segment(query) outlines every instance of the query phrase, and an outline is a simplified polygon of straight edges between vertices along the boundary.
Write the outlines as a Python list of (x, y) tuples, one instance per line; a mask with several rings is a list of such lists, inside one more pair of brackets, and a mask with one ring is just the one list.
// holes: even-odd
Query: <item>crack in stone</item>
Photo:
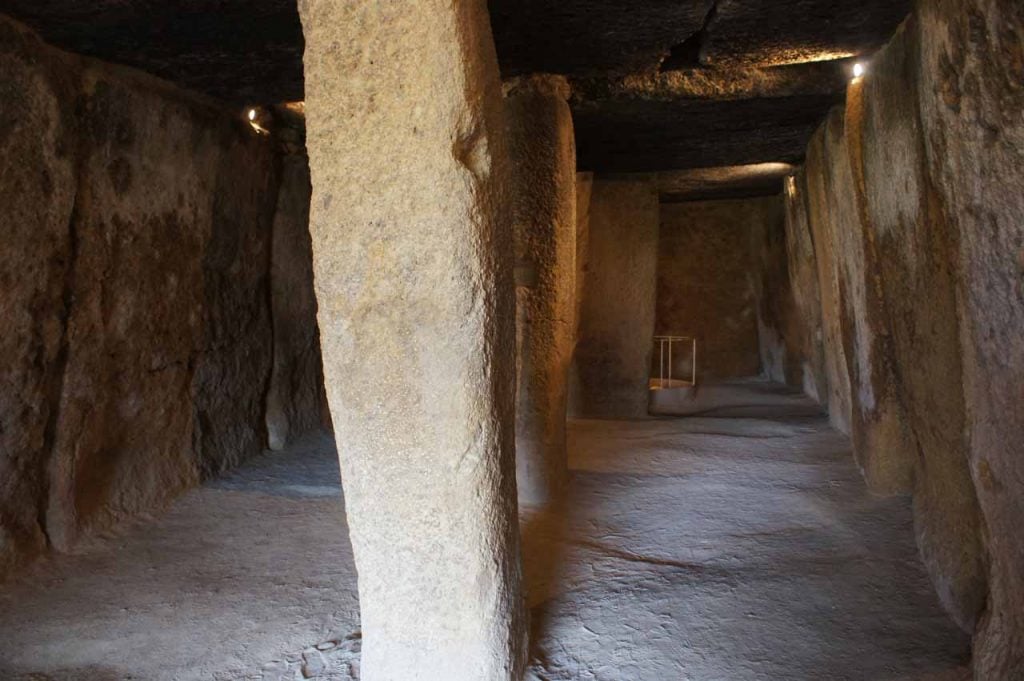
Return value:
[(714, 0), (706, 13), (700, 28), (681, 43), (670, 48), (669, 54), (662, 60), (658, 70), (662, 72), (692, 68), (698, 68), (704, 65), (701, 53), (707, 41), (711, 24), (717, 16), (718, 0)]

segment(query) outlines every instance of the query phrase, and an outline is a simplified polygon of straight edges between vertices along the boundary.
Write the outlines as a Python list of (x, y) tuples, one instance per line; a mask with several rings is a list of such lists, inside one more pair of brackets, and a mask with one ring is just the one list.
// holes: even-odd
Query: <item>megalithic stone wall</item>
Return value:
[(649, 175), (595, 176), (591, 189), (585, 276), (582, 288), (578, 337), (570, 386), (570, 414), (577, 417), (606, 418), (636, 418), (646, 416), (648, 405), (648, 380), (655, 322), (656, 281), (659, 220), (659, 199), (654, 177)]
[(919, 35), (914, 59), (919, 61), (921, 126), (926, 163), (935, 192), (928, 197), (950, 222), (948, 233), (955, 259), (949, 265), (953, 274), (960, 344), (956, 351), (961, 361), (966, 444), (967, 460), (981, 512), (988, 566), (989, 592), (975, 638), (974, 664), (976, 679), (1005, 681), (1024, 677), (1024, 402), (1024, 18), (1024, 5), (1016, 0), (938, 0), (918, 3)]
[[(0, 579), (49, 548), (69, 549), (82, 537), (159, 510), (183, 490), (260, 452), (266, 446), (265, 399), (268, 386), (277, 385), (279, 394), (318, 390), (315, 365), (308, 374), (275, 381), (270, 375), (272, 355), (291, 343), (287, 324), (273, 331), (270, 281), (273, 221), (289, 221), (303, 231), (309, 188), (280, 173), (275, 137), (256, 134), (240, 112), (133, 70), (86, 59), (50, 48), (24, 27), (0, 17), (0, 234), (0, 316), (6, 325), (0, 336)], [(316, 337), (315, 323), (295, 334)], [(307, 363), (318, 365), (319, 353), (311, 353)], [(281, 204), (278, 193), (295, 199)]]
[[(828, 405), (834, 424), (851, 430), (856, 454), (870, 486), (878, 492), (912, 492), (917, 542), (942, 604), (964, 629), (974, 633), (974, 678), (1003, 681), (1024, 678), (1024, 437), (1024, 158), (1024, 6), (1013, 0), (924, 1), (887, 46), (868, 61), (866, 76), (851, 83), (845, 108), (834, 110), (810, 144), (805, 168), (790, 184), (797, 201), (806, 178), (806, 204), (818, 281)], [(801, 210), (791, 209), (787, 227), (791, 248), (798, 243)], [(807, 289), (800, 268), (790, 266), (791, 290)], [(817, 315), (802, 305), (808, 337), (816, 334)]]

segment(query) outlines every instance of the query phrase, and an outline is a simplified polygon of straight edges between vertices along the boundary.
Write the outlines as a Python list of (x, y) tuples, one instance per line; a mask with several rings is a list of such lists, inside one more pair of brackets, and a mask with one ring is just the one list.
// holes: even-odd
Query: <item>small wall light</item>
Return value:
[(259, 111), (255, 108), (250, 108), (245, 112), (245, 117), (251, 128), (259, 134), (269, 134), (269, 132), (261, 123), (266, 122), (262, 120), (259, 120), (260, 116)]
[(860, 78), (865, 74), (866, 70), (865, 65), (861, 62), (856, 62), (853, 66), (853, 76), (856, 78)]

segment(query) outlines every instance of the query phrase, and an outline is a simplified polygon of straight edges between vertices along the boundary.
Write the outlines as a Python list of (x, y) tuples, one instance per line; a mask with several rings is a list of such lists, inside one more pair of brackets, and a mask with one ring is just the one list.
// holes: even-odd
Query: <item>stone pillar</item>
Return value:
[(599, 176), (593, 181), (590, 205), (586, 274), (580, 307), (579, 333), (570, 388), (570, 414), (583, 418), (643, 418), (648, 414), (648, 385), (655, 320), (656, 278), (659, 225), (659, 199), (654, 175)]
[(568, 371), (573, 345), (576, 216), (574, 132), (568, 103), (569, 87), (563, 77), (539, 76), (514, 82), (510, 87), (507, 103), (512, 158), (516, 166), (513, 202), (517, 317), (518, 379), (516, 422), (516, 451), (519, 500), (527, 504), (539, 504), (553, 500), (568, 481), (568, 468), (565, 429)]
[(358, 572), (363, 637), (362, 677), (365, 681), (520, 680), (524, 664), (526, 631), (522, 602), (514, 471), (512, 243), (505, 192), (509, 176), (500, 84), (485, 0), (388, 0), (338, 3), (333, 0), (302, 0), (299, 7), (304, 28), (308, 146), (312, 176), (311, 231), (326, 385), (339, 449), (348, 523)]

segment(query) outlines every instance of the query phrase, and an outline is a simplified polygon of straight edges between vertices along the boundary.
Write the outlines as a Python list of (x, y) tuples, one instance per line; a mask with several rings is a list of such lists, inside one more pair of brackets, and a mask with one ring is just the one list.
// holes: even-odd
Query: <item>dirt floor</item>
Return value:
[[(575, 421), (569, 426), (573, 483), (563, 504), (545, 511), (523, 509), (522, 523), (533, 632), (532, 679), (602, 681), (738, 681), (757, 680), (944, 681), (964, 678), (969, 642), (940, 610), (914, 548), (909, 500), (870, 497), (853, 465), (847, 440), (828, 427), (826, 418), (782, 389), (774, 409), (764, 384), (755, 387), (758, 408), (753, 415), (703, 410), (703, 416), (632, 421)], [(41, 681), (359, 679), (358, 595), (331, 438), (315, 434), (284, 453), (268, 454), (230, 475), (184, 496), (165, 515), (83, 548), (77, 555), (51, 558), (0, 589), (0, 679)]]

